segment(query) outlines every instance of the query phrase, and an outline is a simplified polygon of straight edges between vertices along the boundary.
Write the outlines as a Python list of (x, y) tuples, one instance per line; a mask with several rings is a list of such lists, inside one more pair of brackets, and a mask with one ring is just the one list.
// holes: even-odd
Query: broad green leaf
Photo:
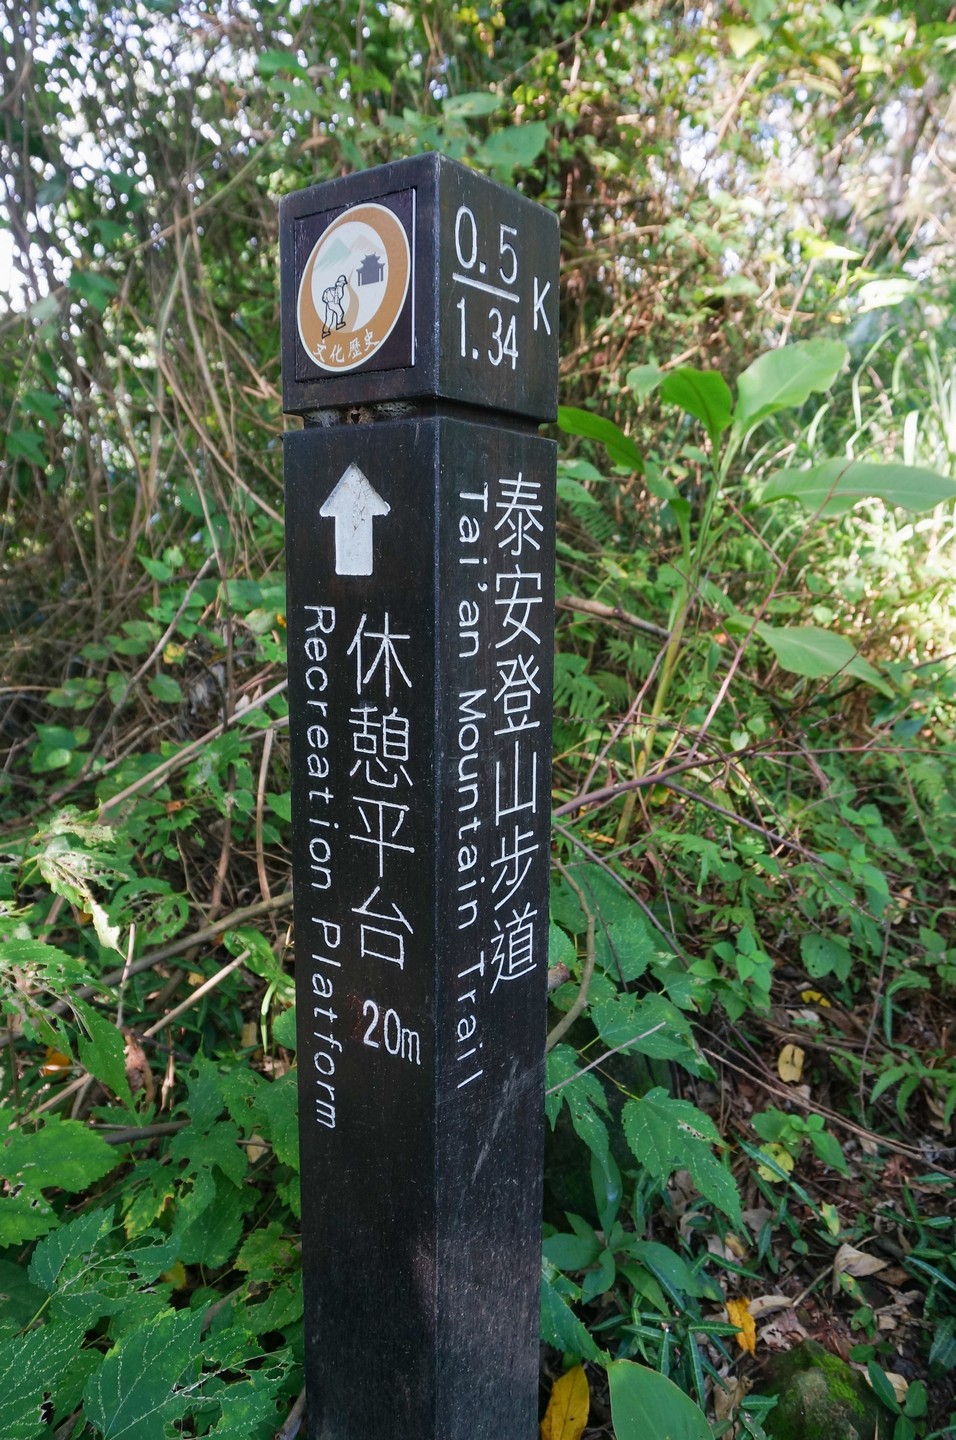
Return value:
[(725, 31), (726, 37), (732, 53), (736, 59), (742, 59), (761, 42), (763, 36), (761, 30), (754, 26), (740, 25), (728, 25)]
[(602, 1247), (593, 1230), (589, 1236), (564, 1233), (551, 1236), (544, 1240), (542, 1253), (549, 1262), (560, 1270), (582, 1270), (593, 1264), (597, 1259)]
[(737, 402), (733, 420), (741, 433), (772, 413), (803, 404), (810, 394), (825, 391), (831, 386), (845, 363), (848, 352), (841, 342), (821, 340), (799, 342), (761, 355), (740, 376), (737, 383)]
[(269, 1134), (277, 1159), (298, 1171), (299, 1165), (297, 1105), (297, 1077), (295, 1071), (290, 1071), (278, 1079), (261, 1085), (257, 1093), (257, 1105), (268, 1117)]
[(841, 981), (846, 980), (851, 969), (851, 958), (847, 942), (841, 938), (822, 934), (808, 933), (802, 936), (800, 943), (801, 956), (809, 976), (814, 979), (821, 978), (832, 973)]
[(262, 52), (258, 58), (258, 67), (259, 73), (264, 79), (282, 71), (308, 78), (308, 69), (296, 56), (289, 52), (270, 49)]
[(567, 434), (596, 440), (603, 444), (613, 462), (637, 473), (643, 472), (643, 460), (637, 446), (613, 421), (576, 407), (558, 406), (558, 427)]
[(534, 121), (497, 131), (487, 137), (478, 148), (478, 159), (500, 174), (509, 178), (514, 170), (526, 168), (534, 162), (546, 144), (550, 132), (545, 121)]
[(0, 1433), (4, 1440), (32, 1440), (52, 1434), (52, 1426), (42, 1423), (41, 1409), (44, 1399), (49, 1396), (58, 1410), (58, 1389), (84, 1342), (84, 1328), (73, 1325), (45, 1325), (5, 1341), (2, 1366), (3, 1382), (0, 1388)]
[(170, 1425), (185, 1414), (191, 1405), (189, 1390), (194, 1375), (202, 1323), (202, 1310), (178, 1313), (169, 1311), (124, 1337), (108, 1354), (87, 1385), (84, 1397), (86, 1419), (98, 1428), (104, 1440), (167, 1440)]
[(696, 1058), (689, 1022), (673, 1004), (662, 996), (653, 993), (643, 997), (619, 992), (612, 997), (596, 1002), (591, 1008), (592, 1019), (605, 1045), (610, 1049), (632, 1051), (660, 1059), (695, 1062)]
[(46, 457), (41, 440), (34, 432), (15, 428), (8, 431), (6, 436), (8, 453), (11, 458), (23, 458), (41, 467), (46, 464)]
[(677, 1169), (688, 1169), (699, 1192), (737, 1223), (740, 1224), (740, 1200), (733, 1177), (714, 1156), (711, 1147), (721, 1142), (711, 1119), (689, 1102), (672, 1099), (661, 1087), (655, 1087), (639, 1100), (627, 1100), (623, 1110), (623, 1125), (626, 1138), (634, 1154), (655, 1178), (664, 1181)]
[[(253, 1437), (273, 1435), (280, 1417), (276, 1407), (276, 1398), (284, 1382), (283, 1370), (277, 1367), (277, 1373), (271, 1374), (263, 1369), (254, 1370), (242, 1380), (230, 1380), (222, 1392), (222, 1415), (215, 1427), (208, 1432), (209, 1440), (249, 1440)], [(274, 1354), (267, 1358), (274, 1364)]]
[(894, 307), (918, 295), (921, 289), (921, 282), (905, 276), (898, 276), (870, 281), (862, 285), (857, 295), (858, 305), (858, 313), (863, 314), (873, 310)]
[(856, 648), (843, 636), (816, 626), (794, 627), (777, 627), (761, 622), (756, 627), (756, 632), (774, 652), (781, 666), (792, 673), (812, 679), (828, 678), (847, 668), (857, 656)]
[(297, 1042), (296, 1029), (296, 1009), (294, 1004), (277, 1014), (273, 1012), (272, 1030), (273, 1038), (278, 1044), (291, 1051), (295, 1051)]
[(819, 627), (776, 627), (761, 623), (756, 626), (756, 631), (775, 653), (784, 669), (809, 678), (827, 678), (838, 673), (844, 676), (856, 678), (872, 686), (892, 699), (893, 690), (871, 663), (858, 653), (845, 637)]
[(0, 1313), (5, 1324), (13, 1324), (19, 1329), (26, 1328), (40, 1310), (46, 1298), (45, 1294), (31, 1279), (26, 1268), (7, 1259), (0, 1259)]
[(149, 692), (155, 700), (161, 703), (176, 704), (181, 704), (183, 700), (183, 693), (179, 682), (173, 677), (163, 673), (159, 673), (151, 678), (148, 685)]
[(0, 1195), (0, 1249), (30, 1241), (45, 1235), (60, 1224), (51, 1204), (38, 1192), (23, 1190), (18, 1193)]
[(702, 1411), (674, 1382), (653, 1369), (622, 1359), (608, 1365), (612, 1419), (617, 1440), (713, 1440), (713, 1433)]
[(812, 1146), (818, 1158), (826, 1165), (844, 1175), (848, 1175), (848, 1168), (841, 1146), (835, 1137), (827, 1131), (821, 1130), (812, 1133), (810, 1137)]
[(442, 111), (446, 115), (464, 119), (488, 116), (500, 109), (503, 103), (501, 97), (489, 91), (476, 91), (446, 97), (442, 104)]
[(117, 292), (117, 285), (110, 277), (93, 271), (75, 269), (71, 274), (68, 282), (69, 288), (86, 300), (101, 315), (112, 298)]
[(638, 400), (643, 400), (660, 384), (663, 373), (655, 362), (633, 367), (626, 373), (626, 384), (634, 393)]
[(783, 498), (795, 499), (809, 512), (823, 516), (845, 514), (859, 501), (876, 497), (888, 504), (915, 513), (923, 513), (956, 500), (956, 480), (923, 468), (893, 462), (887, 464), (832, 458), (806, 470), (783, 470), (772, 476), (763, 489), (760, 499), (767, 501)]
[(665, 401), (676, 404), (703, 424), (716, 451), (721, 433), (730, 426), (732, 418), (732, 395), (722, 376), (717, 371), (702, 371), (689, 367), (683, 367), (666, 375), (661, 384), (661, 396)]

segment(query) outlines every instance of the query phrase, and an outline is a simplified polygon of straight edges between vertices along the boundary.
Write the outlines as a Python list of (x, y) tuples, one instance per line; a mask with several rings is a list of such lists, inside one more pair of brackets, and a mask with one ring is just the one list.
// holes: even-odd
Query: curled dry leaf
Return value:
[(835, 1295), (840, 1287), (840, 1276), (847, 1275), (857, 1279), (877, 1273), (885, 1269), (888, 1262), (866, 1253), (844, 1243), (839, 1248), (834, 1258), (832, 1291)]
[(719, 1424), (732, 1418), (751, 1389), (751, 1382), (743, 1377), (736, 1378), (722, 1377), (722, 1384), (715, 1384), (712, 1395), (715, 1418)]
[(579, 1364), (560, 1377), (554, 1384), (545, 1415), (540, 1426), (541, 1440), (580, 1440), (587, 1422), (589, 1411), (589, 1386), (583, 1367)]
[(751, 1315), (756, 1319), (781, 1310), (792, 1308), (793, 1300), (781, 1294), (769, 1294), (755, 1297), (748, 1302)]
[(127, 1028), (123, 1032), (125, 1043), (124, 1051), (126, 1076), (131, 1093), (135, 1094), (139, 1091), (144, 1091), (147, 1104), (152, 1103), (155, 1095), (155, 1084), (147, 1056), (135, 1033)]
[(778, 1056), (777, 1064), (778, 1076), (787, 1083), (799, 1083), (802, 1078), (805, 1055), (805, 1051), (794, 1044), (787, 1044), (781, 1050)]

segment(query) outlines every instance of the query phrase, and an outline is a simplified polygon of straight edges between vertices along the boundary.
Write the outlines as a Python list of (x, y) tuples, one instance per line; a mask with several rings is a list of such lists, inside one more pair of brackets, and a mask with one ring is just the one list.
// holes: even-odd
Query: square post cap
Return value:
[(385, 165), (290, 194), (280, 202), (280, 241), (283, 409), (294, 414), (391, 402), (448, 401), (540, 421), (554, 420), (557, 412), (559, 232), (557, 217), (541, 205), (435, 152)]

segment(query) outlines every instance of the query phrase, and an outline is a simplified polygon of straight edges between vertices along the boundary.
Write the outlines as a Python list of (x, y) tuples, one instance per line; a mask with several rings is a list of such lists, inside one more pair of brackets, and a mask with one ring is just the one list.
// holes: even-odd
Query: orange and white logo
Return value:
[(369, 361), (393, 330), (401, 314), (410, 285), (411, 271), (410, 249), (404, 227), (392, 211), (377, 203), (356, 204), (336, 218), (316, 243), (304, 267), (297, 302), (297, 320), (300, 339), (311, 360), (328, 373), (345, 373)]

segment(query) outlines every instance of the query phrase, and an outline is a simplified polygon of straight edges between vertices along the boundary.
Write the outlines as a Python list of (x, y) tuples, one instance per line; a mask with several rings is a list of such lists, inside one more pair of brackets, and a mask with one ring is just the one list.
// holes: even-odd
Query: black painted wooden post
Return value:
[(437, 155), (424, 155), (287, 196), (281, 208), (284, 409), (304, 416), (305, 429), (286, 435), (288, 618), (308, 1440), (531, 1440), (537, 1429), (537, 1361), (553, 658), (554, 446), (535, 431), (556, 413), (558, 228), (544, 208)]

